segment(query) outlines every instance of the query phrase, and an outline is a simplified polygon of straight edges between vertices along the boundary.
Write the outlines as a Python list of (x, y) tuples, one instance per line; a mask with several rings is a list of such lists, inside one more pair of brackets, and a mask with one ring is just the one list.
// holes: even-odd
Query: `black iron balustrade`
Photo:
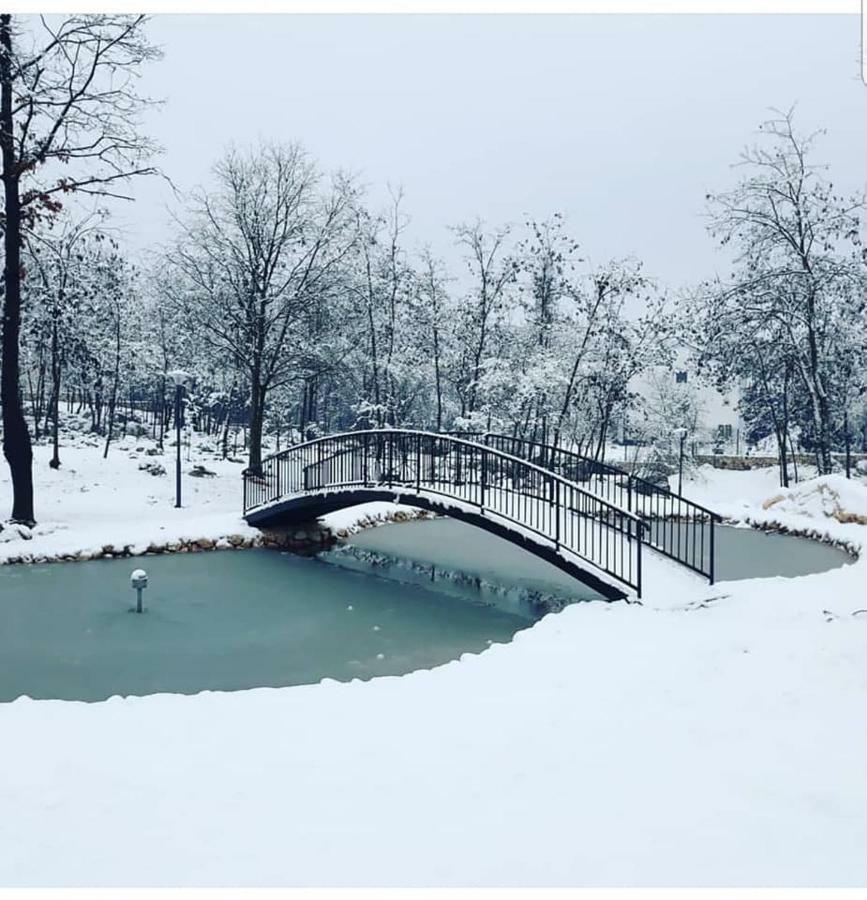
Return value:
[(351, 432), (323, 437), (287, 448), (263, 460), (259, 471), (244, 471), (244, 514), (297, 495), (387, 486), (446, 498), (445, 506), (466, 505), (488, 517), (505, 522), (514, 530), (547, 540), (559, 553), (575, 555), (641, 594), (641, 550), (647, 526), (639, 517), (556, 472), (494, 447), (444, 434), (388, 429)]
[(479, 432), (451, 432), (453, 434), (529, 461), (582, 485), (589, 491), (618, 507), (637, 514), (648, 524), (646, 542), (654, 549), (715, 582), (715, 525), (722, 520), (718, 514), (663, 487), (616, 466), (560, 447), (502, 434)]

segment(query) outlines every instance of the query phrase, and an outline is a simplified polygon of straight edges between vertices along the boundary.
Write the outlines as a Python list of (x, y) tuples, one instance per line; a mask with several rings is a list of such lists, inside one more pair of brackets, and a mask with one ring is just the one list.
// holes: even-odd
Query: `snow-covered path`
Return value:
[[(428, 672), (362, 682), (189, 696), (163, 695), (90, 704), (22, 699), (0, 707), (0, 885), (867, 885), (867, 615), (863, 615), (867, 560), (856, 564), (819, 575), (672, 589), (657, 605), (583, 604), (549, 616), (507, 644)], [(863, 526), (816, 522), (838, 538), (860, 543)], [(217, 481), (209, 484), (213, 507), (231, 515)]]

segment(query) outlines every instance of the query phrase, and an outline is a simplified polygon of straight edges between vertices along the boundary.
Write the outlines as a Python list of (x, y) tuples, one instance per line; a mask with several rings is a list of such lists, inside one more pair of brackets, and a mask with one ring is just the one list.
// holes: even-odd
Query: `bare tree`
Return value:
[(132, 349), (132, 343), (129, 339), (129, 321), (128, 309), (131, 299), (135, 296), (134, 283), (136, 274), (118, 253), (112, 252), (103, 256), (100, 262), (100, 301), (102, 317), (105, 324), (105, 340), (111, 380), (105, 431), (106, 435), (103, 457), (107, 458), (113, 437), (122, 374), (121, 368), (125, 353)]
[(433, 365), (435, 400), (435, 431), (441, 431), (444, 423), (444, 367), (452, 337), (448, 319), (455, 313), (448, 294), (448, 279), (443, 262), (434, 257), (428, 246), (421, 253), (421, 269), (414, 298), (413, 312), (420, 329), (420, 342), (422, 350)]
[[(579, 244), (565, 232), (562, 213), (556, 213), (545, 221), (530, 220), (526, 224), (531, 236), (518, 243), (517, 258), (519, 270), (524, 277), (521, 283), (530, 333), (525, 355), (529, 363), (550, 357), (555, 328), (563, 324), (562, 306), (564, 300), (573, 290), (575, 264), (580, 261), (577, 255)], [(550, 427), (549, 419), (551, 396), (551, 385), (541, 382), (528, 394), (524, 418), (530, 427), (529, 438), (547, 443)], [(562, 414), (556, 426), (558, 435), (562, 424)], [(567, 409), (570, 400), (567, 396), (564, 400)]]
[(212, 194), (200, 191), (194, 196), (176, 248), (168, 256), (178, 276), (173, 292), (175, 300), (182, 306), (199, 338), (247, 374), (250, 408), (249, 468), (256, 470), (261, 466), (261, 443), (268, 392), (292, 379), (302, 379), (314, 355), (306, 338), (317, 330), (316, 318), (340, 276), (340, 264), (355, 242), (351, 219), (355, 189), (347, 177), (336, 176), (329, 190), (322, 191), (317, 169), (299, 145), (266, 144), (246, 154), (231, 149), (215, 167), (216, 189)]
[(352, 290), (358, 297), (364, 313), (369, 374), (365, 373), (365, 386), (368, 396), (362, 399), (359, 409), (362, 420), (379, 426), (396, 424), (406, 400), (401, 368), (402, 339), (407, 335), (400, 317), (406, 313), (408, 299), (414, 291), (414, 274), (406, 259), (401, 240), (410, 219), (402, 212), (403, 190), (391, 190), (391, 203), (387, 211), (375, 215), (359, 205), (355, 211), (358, 257), (357, 263), (358, 273)]
[(480, 383), (483, 373), (483, 363), (488, 352), (492, 333), (506, 314), (508, 299), (508, 287), (514, 282), (516, 275), (516, 262), (505, 254), (504, 245), (511, 230), (506, 226), (488, 233), (482, 221), (478, 220), (470, 224), (461, 224), (452, 229), (457, 242), (466, 251), (466, 262), (473, 279), (473, 285), (463, 305), (462, 342), (462, 363), (460, 376), (456, 386), (460, 398), (462, 417), (472, 417), (478, 405)]
[(51, 423), (53, 452), (50, 467), (60, 468), (59, 441), (59, 408), (63, 370), (71, 348), (77, 342), (76, 323), (84, 303), (96, 290), (97, 249), (104, 236), (97, 226), (101, 218), (100, 213), (92, 212), (77, 219), (64, 222), (58, 230), (31, 232), (27, 238), (27, 264), (33, 267), (36, 277), (28, 280), (30, 294), (37, 294), (27, 302), (31, 307), (29, 320), (37, 320), (30, 327), (48, 331), (48, 353), (51, 376), (51, 391), (48, 407)]
[(615, 408), (629, 402), (629, 384), (640, 372), (667, 361), (670, 331), (665, 298), (645, 274), (637, 259), (612, 260), (570, 286), (571, 310), (561, 329), (565, 340), (561, 340), (559, 350), (568, 368), (554, 425), (552, 442), (556, 445), (565, 437), (597, 455), (602, 456)]
[(744, 151), (741, 163), (748, 173), (732, 191), (709, 196), (712, 215), (711, 230), (724, 243), (736, 246), (738, 270), (732, 284), (705, 291), (703, 304), (698, 310), (707, 324), (706, 335), (738, 336), (745, 356), (758, 337), (779, 339), (808, 396), (820, 473), (830, 472), (834, 409), (830, 382), (845, 343), (842, 339), (857, 328), (864, 308), (860, 243), (860, 215), (865, 206), (864, 194), (846, 198), (836, 193), (819, 166), (809, 161), (818, 132), (802, 136), (795, 130), (792, 111), (778, 114), (759, 128), (766, 141)]
[[(75, 15), (62, 20), (56, 27), (42, 17), (32, 34), (19, 27), (9, 13), (0, 15), (0, 147), (4, 196), (4, 250), (3, 356), (0, 394), (3, 410), (3, 446), (13, 482), (12, 521), (34, 523), (32, 449), (20, 395), (19, 339), (21, 316), (23, 272), (21, 262), (22, 237), (43, 218), (60, 212), (63, 196), (72, 192), (121, 197), (119, 186), (131, 176), (155, 172), (144, 164), (153, 147), (140, 133), (140, 114), (147, 101), (136, 92), (135, 77), (141, 64), (159, 55), (145, 37), (146, 16), (112, 15)], [(57, 164), (64, 164), (63, 174), (58, 174)]]

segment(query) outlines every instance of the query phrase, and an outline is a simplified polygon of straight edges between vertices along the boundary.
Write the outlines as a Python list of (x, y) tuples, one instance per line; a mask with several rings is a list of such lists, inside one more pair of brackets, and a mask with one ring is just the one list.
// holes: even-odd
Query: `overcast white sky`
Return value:
[[(563, 211), (586, 252), (595, 260), (633, 254), (644, 260), (647, 271), (675, 287), (710, 275), (723, 264), (701, 220), (706, 190), (727, 187), (736, 175), (730, 167), (770, 107), (796, 103), (802, 128), (828, 127), (820, 152), (841, 189), (867, 184), (867, 87), (859, 79), (860, 22), (857, 16), (443, 16), (165, 15), (154, 18), (151, 33), (166, 55), (144, 73), (142, 89), (168, 102), (148, 117), (148, 130), (167, 150), (160, 165), (182, 190), (207, 181), (211, 164), (230, 140), (242, 144), (264, 138), (301, 141), (326, 167), (357, 170), (379, 198), (387, 182), (404, 185), (414, 241), (430, 241), (441, 254), (451, 254), (447, 225), (479, 216), (493, 224)], [(138, 204), (121, 211), (130, 239), (141, 248), (167, 238), (169, 191), (152, 181), (138, 187)]]

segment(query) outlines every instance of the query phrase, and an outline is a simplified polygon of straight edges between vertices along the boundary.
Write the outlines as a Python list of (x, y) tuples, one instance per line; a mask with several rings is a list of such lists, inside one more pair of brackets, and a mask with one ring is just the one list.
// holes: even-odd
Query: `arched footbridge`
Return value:
[(714, 527), (719, 518), (713, 512), (617, 468), (559, 448), (492, 434), (447, 434), (394, 429), (340, 433), (295, 445), (264, 459), (260, 471), (244, 471), (244, 517), (250, 525), (263, 528), (291, 526), (343, 508), (375, 500), (398, 502), (457, 518), (497, 535), (547, 561), (611, 599), (623, 599), (632, 594), (640, 597), (647, 554), (660, 554), (712, 581), (714, 576)]

